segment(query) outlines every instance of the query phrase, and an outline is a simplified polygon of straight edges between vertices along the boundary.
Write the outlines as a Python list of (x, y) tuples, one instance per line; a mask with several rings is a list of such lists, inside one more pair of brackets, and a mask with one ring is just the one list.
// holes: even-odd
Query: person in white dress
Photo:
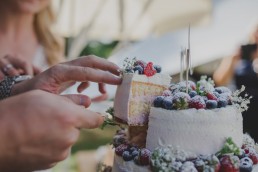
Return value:
[[(37, 67), (42, 70), (44, 70), (51, 66), (65, 60), (64, 59), (64, 51), (63, 42), (62, 38), (57, 36), (52, 30), (52, 27), (55, 21), (55, 16), (52, 10), (50, 0), (0, 0), (0, 58), (4, 58), (6, 55), (16, 57), (18, 58), (28, 65)], [(8, 65), (9, 60), (1, 60), (0, 65), (0, 78), (1, 74), (8, 75), (11, 68), (15, 68), (16, 66), (12, 64), (13, 66)], [(25, 74), (34, 74), (30, 72)], [(6, 68), (7, 64), (9, 68)]]

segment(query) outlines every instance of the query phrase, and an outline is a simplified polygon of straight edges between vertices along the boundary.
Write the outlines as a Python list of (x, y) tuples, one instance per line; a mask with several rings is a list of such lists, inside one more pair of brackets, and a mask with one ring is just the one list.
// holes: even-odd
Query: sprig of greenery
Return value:
[(221, 150), (215, 154), (217, 155), (215, 156), (221, 156), (227, 154), (241, 155), (240, 154), (240, 149), (233, 141), (231, 137), (227, 138), (225, 143)]
[(107, 126), (109, 125), (114, 126), (120, 126), (118, 127), (122, 128), (120, 123), (115, 122), (114, 117), (114, 109), (115, 108), (111, 107), (107, 109), (106, 112), (107, 113), (108, 113), (105, 117), (103, 124), (100, 126), (100, 129), (104, 130), (103, 129)]

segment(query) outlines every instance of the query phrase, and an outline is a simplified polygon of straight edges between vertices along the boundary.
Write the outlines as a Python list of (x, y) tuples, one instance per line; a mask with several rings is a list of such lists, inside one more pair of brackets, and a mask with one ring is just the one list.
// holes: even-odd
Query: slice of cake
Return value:
[(162, 94), (163, 91), (167, 89), (170, 83), (171, 79), (170, 75), (160, 74), (161, 68), (152, 64), (151, 62), (146, 64), (142, 61), (136, 61), (130, 62), (126, 61), (127, 63), (125, 66), (123, 73), (123, 79), (122, 84), (118, 86), (114, 102), (114, 111), (115, 119), (120, 122), (130, 125), (136, 125), (134, 126), (145, 125), (148, 123), (148, 117), (152, 103), (155, 97)]

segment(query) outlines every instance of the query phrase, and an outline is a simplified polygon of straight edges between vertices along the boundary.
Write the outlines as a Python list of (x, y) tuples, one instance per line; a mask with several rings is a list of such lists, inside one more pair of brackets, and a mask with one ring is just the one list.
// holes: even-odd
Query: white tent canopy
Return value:
[[(219, 58), (231, 55), (238, 47), (241, 43), (246, 42), (251, 29), (258, 21), (258, 13), (257, 9), (258, 5), (258, 1), (250, 0), (214, 0), (213, 21), (209, 26), (201, 27), (195, 27), (191, 29), (191, 54), (193, 61), (193, 65), (197, 66), (216, 59)], [(137, 57), (144, 60), (153, 62), (162, 66), (165, 73), (174, 74), (180, 72), (180, 51), (182, 46), (187, 46), (187, 29), (185, 29), (180, 31), (167, 34), (160, 37), (151, 37), (141, 42), (135, 44), (127, 48), (122, 50), (116, 54), (113, 55), (108, 59), (121, 66), (122, 62), (125, 57)], [(97, 86), (93, 84), (89, 89), (84, 92), (86, 94), (90, 96), (95, 96), (98, 92)], [(116, 86), (108, 86), (107, 89), (111, 99), (115, 94)]]

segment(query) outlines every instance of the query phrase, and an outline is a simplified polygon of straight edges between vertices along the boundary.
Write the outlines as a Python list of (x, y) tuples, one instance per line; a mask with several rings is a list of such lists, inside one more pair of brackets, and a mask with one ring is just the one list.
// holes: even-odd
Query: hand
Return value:
[(42, 90), (56, 94), (60, 94), (63, 90), (72, 85), (77, 81), (83, 82), (78, 86), (77, 90), (80, 92), (88, 86), (89, 81), (95, 82), (99, 83), (99, 89), (101, 93), (105, 94), (104, 83), (109, 84), (116, 85), (120, 84), (122, 80), (119, 76), (119, 67), (112, 63), (104, 59), (94, 56), (86, 56), (72, 61), (63, 63), (56, 65), (41, 73), (32, 79), (19, 83), (14, 86), (12, 90), (11, 95), (15, 95), (21, 93), (31, 90), (38, 89)]
[(0, 152), (0, 171), (10, 171), (14, 172), (31, 171), (50, 168), (60, 161), (65, 159), (69, 155), (71, 147), (77, 140), (80, 132), (79, 128), (95, 128), (103, 123), (103, 117), (97, 113), (90, 111), (82, 106), (88, 107), (90, 103), (90, 99), (86, 96), (80, 95), (69, 95), (68, 97), (60, 96), (37, 90), (38, 91), (32, 91), (0, 101), (0, 135), (1, 139)]
[(29, 63), (22, 59), (15, 57), (7, 55), (6, 57), (0, 58), (0, 80), (4, 78), (4, 76), (9, 76), (26, 75), (30, 75), (32, 76), (37, 74), (41, 72), (40, 69), (34, 66), (29, 64)]

